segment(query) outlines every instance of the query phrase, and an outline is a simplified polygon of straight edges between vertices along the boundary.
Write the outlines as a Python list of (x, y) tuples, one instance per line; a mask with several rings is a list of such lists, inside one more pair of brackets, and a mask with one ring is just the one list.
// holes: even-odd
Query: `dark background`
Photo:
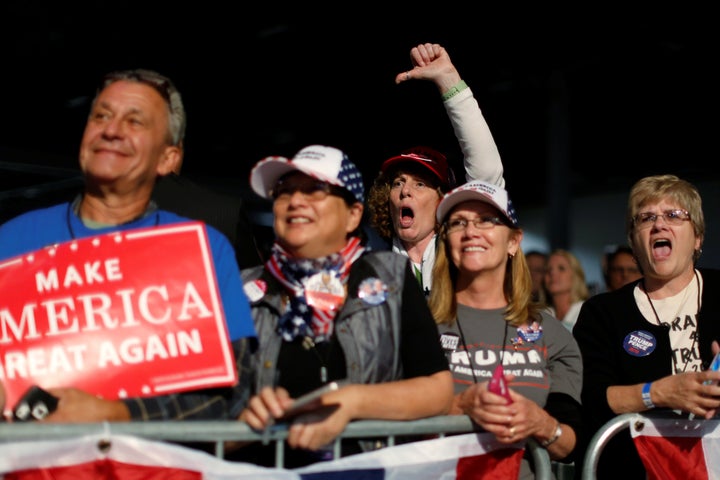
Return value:
[(642, 175), (673, 172), (692, 181), (717, 178), (718, 80), (717, 17), (705, 8), (654, 5), (644, 10), (585, 4), (582, 11), (510, 5), (503, 9), (481, 2), (402, 7), (387, 1), (385, 7), (363, 7), (351, 4), (317, 7), (307, 3), (286, 7), (279, 3), (151, 2), (40, 2), (9, 0), (0, 5), (0, 44), (2, 48), (0, 154), (0, 221), (27, 208), (65, 196), (77, 186), (77, 152), (89, 105), (100, 77), (109, 70), (141, 67), (155, 69), (173, 78), (183, 95), (188, 115), (184, 174), (217, 188), (246, 196), (249, 167), (266, 155), (291, 155), (305, 144), (322, 143), (343, 148), (362, 169), (368, 187), (384, 159), (415, 144), (428, 144), (446, 152), (458, 173), (462, 173), (461, 155), (435, 87), (426, 81), (394, 85), (395, 74), (410, 69), (409, 49), (421, 42), (442, 43), (479, 101), (502, 155), (508, 188), (518, 209), (600, 192), (625, 191)]

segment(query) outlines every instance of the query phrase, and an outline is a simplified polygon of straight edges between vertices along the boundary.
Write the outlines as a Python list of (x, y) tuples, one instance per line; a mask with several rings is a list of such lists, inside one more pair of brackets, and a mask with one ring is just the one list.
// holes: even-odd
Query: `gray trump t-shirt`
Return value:
[(516, 377), (508, 386), (543, 407), (550, 392), (559, 392), (568, 394), (579, 402), (582, 383), (582, 364), (580, 350), (573, 336), (558, 320), (546, 313), (542, 312), (542, 321), (516, 328), (508, 324), (503, 317), (504, 308), (489, 310), (481, 310), (458, 304), (458, 319), (453, 325), (442, 324), (438, 326), (441, 344), (445, 350), (453, 377), (456, 395), (475, 382), (479, 383), (490, 380), (496, 367), (502, 362), (505, 373), (513, 373)]

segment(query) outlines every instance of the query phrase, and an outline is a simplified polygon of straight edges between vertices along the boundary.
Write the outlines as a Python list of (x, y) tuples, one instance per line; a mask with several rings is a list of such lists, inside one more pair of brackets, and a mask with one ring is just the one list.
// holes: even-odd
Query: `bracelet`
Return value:
[(656, 408), (652, 401), (650, 393), (651, 383), (653, 382), (648, 382), (643, 385), (642, 390), (642, 399), (644, 406), (648, 409)]
[(563, 432), (559, 422), (556, 425), (553, 436), (546, 440), (540, 443), (541, 446), (545, 448), (549, 446), (555, 442), (559, 439)]
[(465, 81), (461, 80), (442, 95), (442, 101), (446, 101), (453, 97), (468, 87)]

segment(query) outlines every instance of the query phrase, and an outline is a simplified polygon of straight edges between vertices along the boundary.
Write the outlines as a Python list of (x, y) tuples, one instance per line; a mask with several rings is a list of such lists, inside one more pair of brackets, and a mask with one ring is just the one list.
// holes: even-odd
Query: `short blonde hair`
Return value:
[(630, 191), (625, 221), (626, 225), (626, 233), (631, 246), (633, 242), (632, 236), (634, 232), (635, 224), (634, 219), (646, 205), (657, 202), (663, 199), (670, 199), (688, 212), (697, 238), (704, 239), (705, 229), (705, 222), (702, 207), (702, 199), (696, 187), (690, 183), (674, 175), (667, 174), (645, 177), (636, 182)]

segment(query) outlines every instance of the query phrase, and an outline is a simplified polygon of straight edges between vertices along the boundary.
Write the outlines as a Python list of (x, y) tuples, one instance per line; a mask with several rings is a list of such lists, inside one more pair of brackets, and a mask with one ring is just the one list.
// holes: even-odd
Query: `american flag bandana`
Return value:
[(323, 308), (310, 306), (307, 299), (306, 280), (319, 273), (325, 273), (339, 280), (345, 286), (349, 273), (350, 267), (365, 251), (358, 237), (352, 237), (341, 251), (323, 258), (313, 259), (293, 258), (276, 242), (272, 246), (270, 259), (265, 264), (267, 270), (285, 286), (290, 295), (290, 300), (278, 323), (278, 331), (285, 341), (292, 341), (297, 338), (312, 337), (315, 343), (326, 341), (332, 335), (333, 321), (339, 308)]

